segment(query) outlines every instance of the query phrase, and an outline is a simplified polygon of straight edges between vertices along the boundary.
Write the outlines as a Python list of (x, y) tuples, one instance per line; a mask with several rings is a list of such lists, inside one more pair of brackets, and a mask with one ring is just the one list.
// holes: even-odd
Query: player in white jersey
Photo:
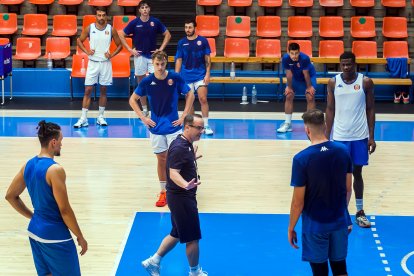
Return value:
[[(85, 78), (85, 92), (82, 105), (82, 114), (79, 120), (74, 124), (74, 128), (88, 127), (87, 113), (90, 105), (90, 99), (94, 84), (95, 86), (99, 81), (100, 87), (99, 110), (99, 115), (97, 119), (97, 124), (103, 126), (107, 126), (107, 123), (104, 117), (104, 113), (107, 100), (106, 91), (107, 93), (107, 86), (112, 85), (112, 65), (110, 60), (122, 50), (122, 45), (117, 32), (108, 22), (106, 11), (103, 7), (96, 7), (96, 23), (93, 23), (85, 28), (80, 36), (77, 40), (77, 43), (81, 50), (88, 55), (89, 61)], [(117, 48), (113, 53), (110, 53), (110, 45), (113, 38)], [(90, 49), (86, 48), (83, 43), (89, 37), (90, 45)]]
[(340, 57), (340, 65), (342, 73), (329, 80), (327, 89), (328, 93), (327, 99), (326, 118), (327, 129), (326, 134), (329, 139), (333, 127), (333, 140), (340, 142), (346, 145), (352, 158), (353, 164), (353, 175), (354, 179), (353, 186), (355, 193), (357, 213), (356, 214), (356, 222), (360, 227), (369, 228), (371, 224), (365, 215), (363, 208), (363, 196), (364, 184), (362, 176), (362, 167), (368, 164), (369, 155), (375, 151), (376, 145), (374, 138), (375, 118), (374, 101), (374, 85), (372, 80), (356, 72), (356, 64), (355, 55), (350, 52), (345, 52)]

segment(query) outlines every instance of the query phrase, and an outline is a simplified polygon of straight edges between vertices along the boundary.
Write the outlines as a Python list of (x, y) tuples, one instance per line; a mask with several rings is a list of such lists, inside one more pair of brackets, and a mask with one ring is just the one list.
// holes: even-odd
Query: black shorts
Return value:
[(168, 206), (171, 212), (171, 217), (172, 229), (170, 233), (171, 236), (179, 239), (180, 243), (185, 243), (201, 239), (201, 232), (196, 197), (189, 197), (185, 195), (179, 195), (171, 193), (167, 191), (167, 200)]

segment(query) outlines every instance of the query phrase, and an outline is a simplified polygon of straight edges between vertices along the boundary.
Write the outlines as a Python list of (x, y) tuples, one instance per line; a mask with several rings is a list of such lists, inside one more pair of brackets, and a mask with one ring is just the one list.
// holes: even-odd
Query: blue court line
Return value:
[[(288, 215), (256, 214), (211, 214), (202, 213), (200, 217), (203, 238), (200, 242), (200, 264), (211, 276), (245, 276), (268, 275), (283, 275), (302, 276), (311, 274), (309, 264), (301, 261), (301, 249), (297, 250), (291, 248), (287, 240)], [(406, 275), (400, 265), (401, 259), (409, 252), (414, 251), (414, 239), (411, 233), (414, 226), (414, 217), (396, 217), (376, 216), (376, 223), (377, 231), (391, 272), (386, 272), (374, 238), (372, 230), (355, 227), (349, 238), (349, 249), (347, 261), (349, 275)], [(148, 275), (139, 263), (155, 252), (164, 236), (168, 234), (171, 228), (169, 213), (140, 213), (136, 215), (116, 272), (116, 276), (123, 276)], [(163, 259), (161, 275), (166, 276), (187, 275), (189, 270), (185, 252), (185, 246), (180, 244)], [(414, 256), (407, 261), (407, 267), (414, 272)], [(301, 247), (300, 228), (300, 221), (296, 227)], [(396, 225), (405, 227), (395, 227)]]
[[(109, 126), (103, 127), (96, 125), (96, 119), (89, 118), (89, 127), (78, 129), (72, 127), (78, 118), (58, 118), (18, 117), (3, 117), (0, 120), (0, 136), (17, 137), (35, 137), (37, 123), (42, 119), (60, 124), (65, 137), (89, 137), (112, 138), (149, 138), (149, 132), (140, 120), (136, 118), (107, 118)], [(265, 120), (243, 119), (210, 119), (209, 124), (216, 133), (212, 136), (203, 135), (205, 139), (247, 139), (270, 140), (307, 140), (303, 127), (303, 122), (299, 120), (293, 121), (293, 132), (282, 134), (276, 133), (276, 129), (282, 122), (282, 120)], [(414, 122), (388, 121), (376, 121), (375, 139), (378, 141), (414, 141)]]

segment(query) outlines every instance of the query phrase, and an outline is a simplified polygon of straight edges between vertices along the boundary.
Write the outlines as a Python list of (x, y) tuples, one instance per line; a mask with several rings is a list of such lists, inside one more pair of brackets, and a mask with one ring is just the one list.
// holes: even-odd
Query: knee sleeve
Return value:
[(330, 261), (330, 265), (331, 267), (332, 273), (334, 276), (343, 275), (347, 275), (346, 259), (341, 261)]
[(310, 265), (312, 269), (313, 275), (314, 276), (327, 276), (329, 275), (328, 264), (327, 262), (321, 263), (312, 263), (311, 261)]

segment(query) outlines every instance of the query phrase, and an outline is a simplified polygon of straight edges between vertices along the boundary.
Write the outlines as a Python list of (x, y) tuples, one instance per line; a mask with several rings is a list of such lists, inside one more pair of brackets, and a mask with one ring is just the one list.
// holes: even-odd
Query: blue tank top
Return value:
[(69, 230), (63, 220), (51, 187), (46, 180), (46, 174), (49, 167), (56, 163), (53, 159), (46, 157), (40, 157), (36, 156), (27, 162), (24, 172), (24, 178), (34, 209), (34, 214), (28, 226), (28, 231), (41, 239), (59, 241), (71, 239), (71, 236)]

